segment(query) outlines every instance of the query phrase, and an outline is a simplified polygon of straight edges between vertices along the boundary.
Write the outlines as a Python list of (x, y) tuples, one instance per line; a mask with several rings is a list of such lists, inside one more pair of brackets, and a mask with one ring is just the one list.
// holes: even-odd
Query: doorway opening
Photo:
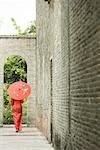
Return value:
[[(8, 57), (5, 62), (4, 67), (4, 82), (3, 97), (3, 124), (13, 124), (14, 122), (13, 120), (13, 116), (10, 103), (9, 102), (9, 96), (7, 92), (7, 87), (8, 89), (9, 85), (17, 81), (22, 81), (27, 82), (27, 65), (25, 59), (20, 56), (16, 55), (11, 55), (13, 56)], [(23, 124), (27, 124), (27, 100), (24, 104), (23, 102)]]
[(50, 76), (51, 82), (50, 80), (51, 85), (50, 96), (51, 94), (50, 98), (51, 96), (51, 113), (50, 126), (51, 138), (51, 142), (53, 145), (53, 109), (52, 96), (53, 91), (51, 90), (53, 89), (52, 84), (52, 77), (53, 79), (52, 73), (53, 75), (52, 66), (52, 57), (50, 60)]

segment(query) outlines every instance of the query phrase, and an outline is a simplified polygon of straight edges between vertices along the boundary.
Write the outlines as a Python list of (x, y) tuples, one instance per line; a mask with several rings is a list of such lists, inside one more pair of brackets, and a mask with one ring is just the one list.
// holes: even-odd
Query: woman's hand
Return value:
[(26, 101), (28, 99), (26, 98), (22, 101)]

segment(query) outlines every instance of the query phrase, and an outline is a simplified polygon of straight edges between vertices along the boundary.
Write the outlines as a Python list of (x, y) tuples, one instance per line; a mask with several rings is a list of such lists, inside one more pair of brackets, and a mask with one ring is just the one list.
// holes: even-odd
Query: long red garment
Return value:
[(13, 111), (14, 123), (16, 131), (21, 131), (22, 129), (22, 104), (23, 100), (19, 100), (11, 99), (12, 111)]

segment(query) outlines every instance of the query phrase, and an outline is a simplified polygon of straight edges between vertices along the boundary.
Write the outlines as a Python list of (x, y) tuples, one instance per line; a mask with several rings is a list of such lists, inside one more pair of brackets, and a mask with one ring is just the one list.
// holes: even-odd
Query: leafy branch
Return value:
[(36, 22), (35, 21), (31, 21), (30, 24), (29, 26), (28, 24), (28, 26), (23, 32), (20, 26), (18, 25), (17, 24), (15, 19), (13, 18), (11, 18), (12, 23), (14, 27), (17, 32), (18, 35), (31, 35), (36, 36)]

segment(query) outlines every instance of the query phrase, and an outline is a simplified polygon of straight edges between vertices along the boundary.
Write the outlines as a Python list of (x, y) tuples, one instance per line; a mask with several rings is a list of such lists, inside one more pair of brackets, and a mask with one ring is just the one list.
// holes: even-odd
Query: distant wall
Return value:
[(34, 109), (35, 103), (35, 93), (36, 87), (35, 89), (36, 83), (35, 85), (36, 69), (35, 71), (36, 67), (36, 39), (32, 37), (28, 37), (12, 36), (0, 36), (0, 123), (2, 126), (3, 122), (3, 90), (4, 68), (4, 64), (7, 58), (13, 55), (17, 55), (20, 56), (25, 59), (25, 60), (27, 64), (27, 82), (31, 85), (32, 91), (31, 95), (30, 95), (28, 100), (27, 117), (27, 124), (29, 125), (33, 125), (35, 120), (35, 113)]

